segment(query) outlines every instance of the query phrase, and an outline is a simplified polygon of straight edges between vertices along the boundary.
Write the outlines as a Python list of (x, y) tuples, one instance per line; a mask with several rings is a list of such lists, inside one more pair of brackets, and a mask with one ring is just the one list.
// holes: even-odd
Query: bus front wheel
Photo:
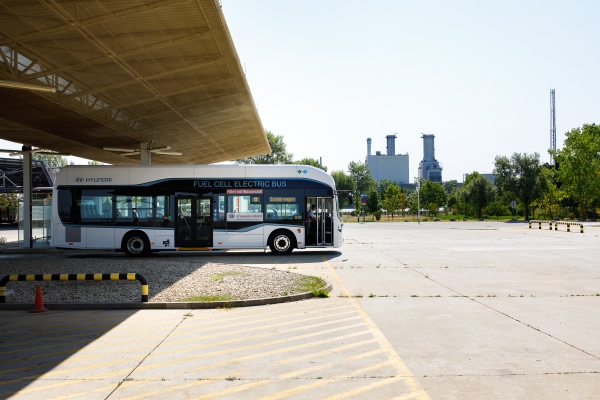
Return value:
[(295, 237), (288, 231), (275, 231), (271, 236), (269, 242), (269, 246), (272, 252), (277, 255), (283, 255), (290, 254), (295, 246)]
[(139, 257), (146, 256), (150, 251), (150, 244), (148, 239), (146, 235), (142, 232), (130, 232), (124, 237), (123, 242), (123, 249), (128, 256), (135, 257)]

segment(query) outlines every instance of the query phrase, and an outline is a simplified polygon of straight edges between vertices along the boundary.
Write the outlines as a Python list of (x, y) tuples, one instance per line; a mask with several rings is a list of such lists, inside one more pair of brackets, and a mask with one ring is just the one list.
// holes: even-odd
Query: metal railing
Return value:
[(6, 286), (8, 282), (27, 281), (105, 281), (109, 280), (113, 281), (118, 280), (126, 280), (130, 281), (137, 280), (141, 282), (141, 302), (148, 302), (148, 284), (147, 280), (143, 275), (136, 273), (99, 273), (97, 274), (13, 274), (4, 276), (0, 281), (0, 303), (6, 303)]
[(549, 220), (530, 220), (529, 222), (529, 226), (530, 230), (532, 227), (532, 223), (538, 223), (539, 225), (539, 229), (542, 229), (542, 224), (548, 223), (549, 225), (549, 230), (552, 230), (552, 225), (553, 221)]
[[(573, 222), (567, 221), (556, 221), (555, 220), (554, 225), (555, 223), (554, 230), (558, 230), (558, 225), (566, 225), (567, 227), (567, 232), (570, 232), (570, 229), (571, 225), (578, 226), (580, 227), (580, 233), (584, 233), (584, 227), (582, 223)], [(539, 229), (542, 229), (542, 224), (548, 223), (549, 225), (549, 229), (552, 230), (552, 225), (553, 221), (547, 220), (530, 220), (529, 222), (529, 226), (530, 230), (532, 227), (532, 223), (536, 223), (539, 224)]]
[(570, 229), (571, 225), (578, 226), (580, 227), (580, 233), (584, 233), (584, 227), (582, 223), (578, 223), (565, 221), (556, 221), (555, 226), (555, 230), (558, 230), (558, 225), (566, 225), (567, 227), (567, 232), (570, 232)]

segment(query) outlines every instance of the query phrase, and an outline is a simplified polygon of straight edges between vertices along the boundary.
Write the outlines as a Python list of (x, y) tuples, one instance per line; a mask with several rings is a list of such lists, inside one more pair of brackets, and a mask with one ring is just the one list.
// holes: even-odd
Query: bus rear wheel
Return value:
[(150, 244), (148, 239), (146, 235), (142, 232), (130, 232), (124, 237), (123, 242), (123, 249), (128, 256), (133, 257), (140, 257), (148, 255), (150, 252)]
[(269, 242), (269, 246), (272, 252), (277, 255), (283, 255), (290, 254), (295, 246), (295, 238), (290, 232), (286, 231), (277, 231), (272, 234)]

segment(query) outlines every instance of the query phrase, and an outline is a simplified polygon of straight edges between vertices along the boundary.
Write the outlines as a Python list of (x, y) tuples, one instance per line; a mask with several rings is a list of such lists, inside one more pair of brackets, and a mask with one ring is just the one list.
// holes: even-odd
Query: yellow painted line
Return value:
[(267, 384), (271, 380), (267, 379), (265, 380), (257, 381), (241, 385), (231, 388), (222, 390), (214, 393), (208, 394), (198, 398), (199, 399), (210, 399), (227, 395), (240, 392), (246, 390), (255, 388)]
[[(69, 345), (76, 343), (86, 342), (90, 342), (90, 345), (95, 343), (99, 340), (105, 340), (108, 338), (103, 336), (114, 331), (107, 331), (104, 335), (100, 335), (97, 339), (91, 342), (89, 339), (85, 340), (57, 343), (50, 346), (32, 347), (6, 352), (0, 353), (0, 355), (18, 352), (32, 351), (38, 349)], [(26, 345), (41, 342), (48, 343), (52, 338), (50, 337), (45, 337), (41, 339), (26, 341), (15, 344), (0, 346), (0, 348), (9, 348), (18, 347), (18, 345)], [(71, 335), (60, 336), (60, 340), (69, 339), (85, 336), (89, 336), (90, 332)], [(163, 328), (145, 331), (144, 333), (164, 331), (172, 330), (172, 327), (163, 327)], [(108, 339), (113, 339), (125, 336), (131, 338), (131, 331), (120, 335), (111, 335)], [(164, 335), (158, 336), (151, 336), (143, 339), (152, 339), (158, 337), (162, 338)], [(102, 342), (102, 346), (115, 345), (114, 343), (106, 343)], [(130, 343), (132, 339), (128, 339), (125, 343)], [(118, 342), (115, 344), (121, 344), (125, 342)]]
[[(36, 392), (66, 386), (77, 384), (81, 382), (80, 380), (69, 380), (53, 384), (32, 388), (23, 389), (16, 392), (9, 392), (0, 394), (0, 398), (8, 398), (13, 396)], [(120, 374), (124, 377), (131, 372), (131, 368), (127, 368), (119, 371), (112, 372), (86, 377), (88, 381), (101, 379)], [(32, 380), (45, 376), (43, 375), (33, 375), (1, 382), (0, 385), (5, 385), (15, 383), (21, 383), (25, 380)]]
[[(122, 400), (137, 400), (145, 397), (154, 396), (158, 394), (172, 392), (177, 390), (188, 389), (188, 388), (206, 384), (211, 383), (218, 380), (222, 380), (228, 377), (241, 375), (245, 371), (235, 371), (230, 373), (226, 374), (203, 379), (194, 380), (193, 382), (182, 385), (170, 386), (165, 390), (161, 390), (153, 392), (147, 392), (142, 394), (129, 397), (122, 398), (118, 397)], [(122, 386), (126, 386), (126, 384), (133, 383), (135, 382), (127, 381), (129, 382), (124, 382)], [(145, 383), (149, 382), (145, 380), (143, 381), (136, 381), (135, 383)]]
[(277, 365), (286, 364), (302, 360), (318, 357), (331, 354), (348, 349), (361, 346), (370, 343), (376, 342), (376, 338), (364, 341), (350, 344), (332, 349), (322, 351), (315, 353), (304, 355), (280, 361), (273, 363)]
[[(165, 355), (172, 354), (176, 352), (187, 352), (193, 349), (205, 348), (265, 337), (302, 329), (306, 329), (338, 322), (336, 321), (329, 321), (307, 327), (299, 327), (277, 332), (270, 332), (264, 334), (221, 341), (175, 350), (164, 351), (159, 353), (155, 353), (155, 355)], [(342, 327), (338, 327), (323, 331), (315, 332), (304, 335), (288, 338), (237, 348), (225, 350), (217, 353), (224, 354), (236, 351), (256, 348), (284, 342), (302, 339), (313, 336), (325, 334), (354, 327), (363, 326), (363, 323)], [(104, 356), (110, 349), (102, 353), (96, 353), (88, 356), (72, 357), (66, 360), (39, 363), (34, 366), (29, 365), (5, 370), (0, 370), (0, 375), (50, 366), (60, 364), (64, 366), (65, 364), (87, 360)], [(124, 362), (131, 361), (139, 359), (139, 357), (130, 357), (111, 361), (87, 365), (77, 368), (45, 373), (43, 377), (74, 371), (87, 370), (103, 366)], [(70, 350), (63, 351), (23, 358), (16, 361), (25, 361), (73, 352)], [(126, 349), (121, 351), (121, 353), (127, 353), (138, 350), (149, 349), (153, 345), (149, 345)], [(176, 363), (181, 360), (175, 360)]]
[[(106, 334), (111, 329), (106, 329), (103, 327), (115, 327), (120, 324), (118, 322), (110, 323), (97, 324), (92, 321), (86, 321), (84, 325), (79, 321), (68, 324), (61, 325), (61, 328), (49, 331), (44, 331), (44, 338), (40, 341), (48, 342), (49, 337), (65, 332), (81, 331), (85, 331), (89, 334), (99, 333), (99, 336)], [(20, 336), (20, 338), (25, 339), (33, 337), (40, 337), (40, 333), (35, 333), (28, 335)], [(17, 334), (22, 331), (11, 331), (10, 334)], [(12, 343), (9, 347), (13, 347), (21, 341), (16, 343)], [(80, 325), (77, 327), (68, 327), (73, 325)], [(58, 337), (62, 340), (62, 335)], [(1, 347), (7, 347), (6, 346), (0, 346)]]
[[(247, 324), (269, 321), (274, 319), (279, 320), (283, 318), (291, 318), (297, 316), (301, 316), (305, 314), (325, 313), (326, 312), (346, 308), (352, 308), (346, 304), (340, 307), (323, 308), (321, 304), (319, 309), (311, 311), (301, 312), (290, 314), (290, 310), (284, 310), (258, 315), (251, 314), (240, 317), (236, 317), (229, 319), (225, 319), (214, 321), (203, 321), (186, 323), (182, 329), (192, 331), (193, 333), (197, 332), (196, 327), (200, 326), (204, 327), (208, 323), (216, 324), (218, 326), (206, 328), (204, 329), (220, 329), (220, 328), (236, 326)], [(255, 318), (250, 321), (236, 324), (222, 325), (225, 322), (243, 319), (248, 319), (250, 318)], [(256, 319), (268, 314), (281, 314), (283, 313), (288, 314), (284, 316)], [(315, 306), (310, 308), (316, 308)]]
[(379, 369), (386, 365), (390, 365), (390, 361), (386, 361), (386, 362), (363, 368), (356, 371), (352, 372), (349, 376), (340, 378), (338, 377), (317, 380), (313, 383), (296, 387), (275, 393), (267, 396), (261, 397), (256, 400), (275, 400), (293, 395), (322, 386), (326, 385), (330, 383), (343, 380), (362, 373)]
[(275, 350), (247, 356), (237, 358), (215, 363), (208, 365), (196, 368), (190, 371), (199, 371), (246, 361), (264, 357), (272, 355), (284, 353), (324, 344), (329, 344), (338, 340), (344, 339), (365, 334), (369, 331), (360, 332), (331, 338), (315, 342), (308, 343)]
[(409, 394), (403, 395), (396, 397), (395, 397), (389, 400), (406, 400), (415, 399), (418, 394), (416, 393), (412, 393), (414, 394)]
[[(348, 357), (341, 360), (337, 360), (329, 363), (307, 368), (303, 370), (294, 371), (290, 373), (284, 374), (279, 376), (280, 379), (287, 379), (295, 377), (327, 368), (345, 361), (356, 360), (365, 358), (382, 353), (383, 351), (382, 349), (378, 349), (369, 352), (353, 356)], [(373, 342), (374, 340), (368, 341)]]
[[(368, 385), (362, 386), (358, 388), (342, 393), (322, 398), (322, 400), (339, 400), (354, 396), (368, 391), (388, 385), (394, 383), (402, 382), (404, 380), (397, 378), (384, 378)], [(411, 394), (411, 396), (417, 396), (416, 392), (415, 394)]]
[[(380, 346), (384, 349), (398, 373), (407, 383), (412, 393), (418, 393), (417, 399), (429, 399), (429, 397), (425, 391), (415, 378), (412, 373), (404, 363), (396, 351), (376, 325), (364, 310), (358, 301), (353, 298), (349, 298), (348, 300), (355, 308), (373, 335), (377, 340)], [(329, 270), (332, 277), (336, 282), (337, 285), (347, 294), (349, 293), (348, 289), (344, 285), (341, 280), (324, 255), (321, 255), (323, 261)]]
[(387, 361), (383, 362), (357, 370), (351, 373), (351, 376), (363, 374), (366, 372), (368, 372), (376, 370), (382, 368), (386, 366), (390, 366), (392, 363), (391, 359)]
[[(88, 345), (77, 349), (71, 349), (33, 355), (20, 358), (5, 358), (3, 363), (14, 363), (65, 354), (73, 353), (73, 355), (80, 354), (90, 348), (95, 354), (87, 356), (74, 357), (70, 357), (66, 360), (58, 362), (64, 364), (70, 362), (104, 356), (105, 354), (110, 352), (110, 347), (125, 344), (130, 344), (131, 340), (110, 344), (103, 343), (101, 344), (94, 344), (94, 342), (89, 343), (88, 339), (80, 341), (67, 343), (64, 344), (83, 343), (88, 343)], [(119, 354), (146, 349), (154, 348), (158, 344), (157, 340), (144, 345), (133, 347), (129, 347), (125, 349), (120, 349)], [(34, 369), (41, 366), (52, 365), (52, 363), (46, 363), (42, 364), (36, 364), (34, 367), (30, 366), (21, 368), (30, 369)], [(106, 349), (103, 353), (97, 353), (97, 347), (100, 346)], [(21, 352), (25, 351), (32, 352), (36, 349), (33, 348), (25, 349), (19, 351)], [(154, 336), (153, 339), (159, 339), (164, 338), (164, 335)], [(56, 348), (58, 345), (50, 345), (48, 346), (44, 346), (44, 348)], [(4, 370), (0, 370), (0, 375), (7, 372)], [(136, 342), (139, 343), (140, 339)]]
[[(193, 338), (164, 343), (161, 347), (176, 345), (189, 342), (201, 341), (215, 337), (219, 337), (236, 335), (242, 333), (254, 331), (258, 330), (262, 330), (284, 325), (292, 325), (288, 322), (285, 322), (277, 324), (265, 325), (257, 327), (249, 328), (233, 331), (221, 332), (210, 335), (199, 335)], [(286, 332), (309, 329), (312, 327), (320, 326), (344, 322), (360, 318), (359, 316), (324, 322), (323, 323), (307, 325), (305, 324), (295, 328), (290, 328), (286, 330), (266, 333), (261, 335), (254, 336), (250, 338), (255, 338), (263, 336), (271, 336)], [(332, 316), (318, 316), (309, 320), (312, 320), (327, 318)], [(353, 311), (338, 314), (338, 316), (354, 313)], [(308, 322), (308, 319), (298, 322)], [(246, 340), (251, 337), (247, 337), (246, 338), (242, 338), (242, 340)], [(197, 330), (197, 333), (204, 331), (202, 330)]]
[[(109, 330), (105, 329), (96, 329), (106, 327), (122, 328), (119, 326), (124, 322), (119, 319), (109, 320), (104, 319), (96, 320), (91, 319), (77, 320), (74, 321), (69, 323), (60, 323), (55, 330), (43, 329), (53, 325), (52, 324), (44, 325), (35, 325), (33, 324), (29, 327), (24, 327), (21, 329), (9, 331), (3, 333), (4, 338), (10, 334), (14, 334), (15, 335), (14, 339), (21, 338), (25, 339), (31, 337), (40, 337), (40, 333), (35, 333), (27, 335), (23, 335), (24, 331), (29, 332), (34, 328), (44, 331), (44, 336), (40, 341), (48, 341), (48, 339), (56, 336), (59, 340), (66, 336), (61, 335), (62, 332), (69, 331), (76, 331), (87, 330), (92, 332), (96, 331), (108, 333)], [(13, 347), (17, 344), (22, 343), (29, 343), (27, 342), (13, 342), (10, 344), (0, 345), (0, 348), (9, 347)], [(132, 327), (132, 329), (140, 329)]]
[[(204, 347), (208, 347), (216, 345), (227, 344), (272, 336), (278, 335), (286, 333), (305, 330), (348, 321), (359, 319), (361, 317), (351, 317), (346, 319), (330, 321), (315, 324), (307, 325), (281, 330), (274, 331), (251, 336), (245, 336), (241, 338), (231, 339), (224, 341), (212, 343), (206, 343), (198, 346)], [(260, 329), (264, 329), (266, 327), (261, 327), (259, 328), (252, 328), (239, 331), (223, 333), (217, 333), (210, 335), (202, 335), (195, 338), (166, 343), (162, 344), (166, 346), (161, 346), (161, 348), (172, 345), (179, 345), (183, 343), (196, 342), (217, 337), (218, 338), (239, 334), (240, 332), (249, 331)], [(188, 351), (196, 347), (188, 348), (181, 351)], [(365, 326), (361, 323), (353, 326)], [(272, 324), (276, 326), (281, 324)]]
[[(284, 338), (267, 342), (263, 342), (230, 349), (221, 350), (216, 352), (199, 355), (173, 361), (168, 363), (192, 360), (199, 358), (204, 358), (212, 356), (232, 353), (240, 351), (249, 350), (272, 345), (304, 339), (320, 335), (356, 327), (363, 326), (363, 323), (350, 325), (302, 335), (295, 336), (290, 338)], [(225, 344), (230, 341), (223, 341), (214, 343), (200, 345), (189, 348), (166, 351), (158, 353), (155, 353), (151, 356), (160, 355), (170, 355), (176, 352), (187, 352), (193, 349), (199, 349), (218, 345)], [(343, 336), (341, 337), (350, 337), (368, 333), (368, 331), (362, 331)], [(326, 339), (330, 341), (334, 339)]]
[[(202, 370), (212, 368), (221, 364), (225, 365), (234, 363), (240, 360), (259, 358), (267, 355), (276, 354), (312, 346), (316, 346), (333, 341), (361, 335), (369, 332), (363, 331), (319, 341), (300, 345), (251, 356), (244, 357), (234, 360), (230, 360), (223, 363), (214, 364), (198, 368), (195, 370)], [(41, 377), (45, 378), (53, 375), (57, 375), (72, 372), (76, 372), (92, 368), (108, 366), (128, 361), (139, 360), (140, 357), (115, 360), (82, 367), (56, 371), (50, 371), (43, 374), (26, 376), (19, 379), (0, 382), (0, 386), (16, 382), (20, 382), (24, 379), (36, 379)], [(136, 372), (143, 371), (187, 361), (203, 358), (254, 348), (259, 346), (247, 346), (238, 348), (220, 351), (191, 357), (183, 358), (142, 366), (137, 368)], [(88, 380), (98, 379), (125, 373), (129, 373), (132, 369), (126, 369), (118, 371), (94, 376), (87, 377)], [(44, 390), (44, 388), (52, 388), (77, 383), (77, 381), (59, 383), (58, 384), (48, 385), (43, 387), (28, 389), (23, 393), (28, 393), (32, 391)], [(327, 333), (327, 331), (319, 332), (311, 335)], [(288, 340), (284, 339), (276, 342), (284, 342)]]
[(54, 398), (46, 399), (47, 400), (61, 400), (70, 399), (82, 396), (86, 396), (92, 393), (100, 392), (105, 391), (112, 391), (118, 384), (119, 383), (114, 383), (109, 386), (104, 387), (77, 393), (71, 393), (67, 395), (55, 397)]
[[(29, 314), (22, 316), (15, 315), (14, 311), (10, 311), (11, 315), (5, 312), (0, 313), (4, 318), (3, 319), (5, 326), (10, 327), (28, 325), (35, 323), (36, 325), (42, 323), (47, 323), (80, 317), (89, 317), (99, 315), (99, 313), (89, 311), (85, 312), (54, 310), (53, 312), (48, 314), (44, 313), (36, 316)], [(119, 312), (119, 309), (109, 313), (111, 318), (118, 316), (128, 316), (132, 314), (131, 312)]]

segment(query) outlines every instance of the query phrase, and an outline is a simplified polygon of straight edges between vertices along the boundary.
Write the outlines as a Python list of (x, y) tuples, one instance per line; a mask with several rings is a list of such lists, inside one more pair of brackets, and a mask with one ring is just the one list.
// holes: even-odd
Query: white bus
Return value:
[[(154, 166), (67, 166), (60, 171), (55, 181), (52, 206), (52, 246), (59, 248), (94, 249), (114, 249), (130, 256), (144, 256), (151, 252), (172, 250), (265, 249), (268, 245), (274, 254), (289, 254), (296, 248), (301, 249), (313, 246), (339, 247), (344, 243), (334, 180), (322, 170), (313, 167), (300, 165), (272, 165), (258, 166), (224, 165), (158, 165)], [(313, 220), (306, 216), (313, 203), (316, 207)]]

